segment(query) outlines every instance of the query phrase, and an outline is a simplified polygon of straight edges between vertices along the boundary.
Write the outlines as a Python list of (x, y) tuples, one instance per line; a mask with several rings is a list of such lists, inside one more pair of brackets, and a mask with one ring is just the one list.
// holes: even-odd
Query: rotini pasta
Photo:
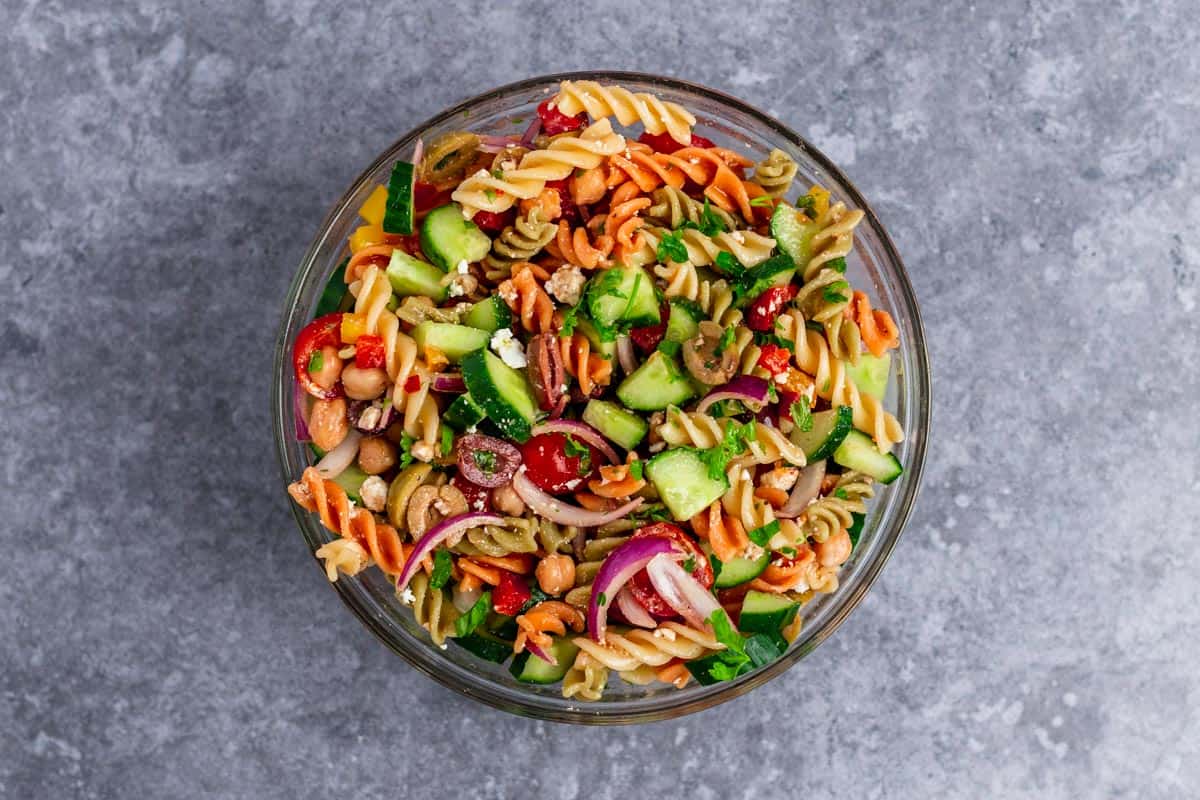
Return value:
[(571, 117), (586, 111), (594, 120), (614, 116), (621, 125), (629, 126), (639, 121), (650, 134), (667, 133), (677, 142), (688, 146), (691, 142), (691, 128), (696, 122), (695, 117), (685, 108), (675, 103), (663, 101), (649, 93), (634, 93), (620, 86), (605, 86), (593, 81), (563, 81), (555, 100), (559, 111)]
[[(704, 413), (684, 412), (675, 407), (669, 407), (666, 412), (666, 420), (657, 430), (662, 439), (672, 446), (691, 446), (701, 448), (711, 448), (719, 445), (726, 437), (726, 420), (718, 420)], [(746, 455), (736, 460), (743, 464), (770, 464), (781, 460), (802, 467), (806, 462), (803, 451), (775, 428), (765, 423), (757, 423), (753, 429), (753, 436), (745, 441), (748, 448)]]
[(742, 311), (734, 307), (734, 293), (725, 280), (712, 281), (701, 280), (695, 266), (689, 262), (676, 263), (669, 262), (654, 268), (655, 274), (666, 282), (663, 292), (667, 298), (680, 297), (696, 303), (710, 319), (723, 327), (732, 327), (742, 320)]
[(809, 194), (816, 197), (818, 213), (816, 220), (819, 229), (812, 239), (812, 256), (803, 271), (803, 277), (806, 282), (814, 278), (827, 263), (839, 258), (843, 258), (849, 254), (853, 247), (853, 236), (854, 230), (864, 217), (864, 212), (858, 209), (850, 210), (840, 201), (831, 204), (828, 192), (814, 185)]
[[(652, 194), (652, 203), (643, 216), (672, 230), (680, 228), (684, 223), (701, 224), (706, 204), (691, 197), (680, 188), (668, 185), (654, 190)], [(709, 207), (707, 212), (720, 222), (726, 230), (734, 230), (739, 226), (732, 215), (718, 207)]]
[(607, 685), (609, 669), (586, 653), (580, 652), (562, 680), (562, 696), (569, 699), (577, 697), (582, 700), (591, 701), (596, 701), (600, 700)]
[[(731, 253), (744, 267), (754, 267), (769, 258), (776, 243), (774, 239), (751, 230), (735, 230), (718, 233), (710, 237), (696, 229), (689, 228), (676, 232), (681, 238), (688, 254), (688, 260), (696, 266), (704, 266), (714, 263), (718, 255), (723, 252)], [(647, 225), (641, 229), (646, 248), (656, 248), (664, 236), (672, 232), (663, 228)]]
[(582, 652), (601, 665), (619, 672), (633, 672), (643, 666), (655, 667), (664, 665), (674, 659), (691, 660), (724, 648), (711, 634), (674, 622), (664, 622), (654, 630), (636, 629), (625, 631), (609, 630), (606, 635), (605, 643), (601, 644), (585, 637), (576, 637), (574, 641)]
[(834, 357), (857, 363), (861, 347), (860, 327), (846, 313), (849, 303), (849, 286), (842, 274), (832, 269), (822, 269), (798, 291), (795, 302), (806, 318), (819, 323), (823, 326), (827, 342)]
[(493, 241), (491, 251), (485, 259), (485, 265), (492, 270), (511, 269), (512, 262), (527, 261), (535, 256), (555, 238), (557, 227), (554, 223), (543, 218), (541, 209), (536, 207), (528, 213), (517, 217), (513, 224), (505, 228), (497, 238)]
[(780, 198), (788, 192), (798, 172), (798, 165), (792, 157), (782, 150), (778, 149), (773, 149), (764, 160), (758, 163), (755, 170), (755, 180), (771, 198)]
[(756, 497), (753, 477), (749, 469), (739, 464), (731, 464), (726, 474), (729, 487), (722, 497), (721, 502), (725, 513), (739, 521), (748, 533), (763, 528), (775, 520), (774, 512), (769, 504)]

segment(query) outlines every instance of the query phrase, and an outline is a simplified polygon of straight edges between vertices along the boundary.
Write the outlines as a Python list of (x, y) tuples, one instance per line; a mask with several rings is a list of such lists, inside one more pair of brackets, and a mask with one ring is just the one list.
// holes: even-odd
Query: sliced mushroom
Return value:
[(691, 375), (705, 385), (714, 386), (726, 383), (733, 377), (737, 367), (737, 353), (728, 348), (718, 355), (717, 350), (725, 332), (723, 328), (713, 321), (704, 321), (699, 324), (699, 334), (694, 338), (684, 343), (682, 349), (684, 364)]

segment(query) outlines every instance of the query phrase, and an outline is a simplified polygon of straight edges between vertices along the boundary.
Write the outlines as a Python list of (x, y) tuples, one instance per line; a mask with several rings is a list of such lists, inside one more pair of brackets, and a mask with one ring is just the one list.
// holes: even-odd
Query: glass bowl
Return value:
[[(418, 136), (428, 141), (440, 133), (459, 128), (496, 134), (522, 133), (540, 103), (554, 92), (561, 79), (592, 79), (647, 92), (684, 105), (697, 116), (696, 132), (758, 159), (775, 146), (788, 152), (800, 165), (797, 185), (819, 183), (849, 207), (865, 211), (848, 264), (848, 276), (855, 287), (868, 287), (878, 307), (890, 311), (902, 332), (887, 404), (905, 428), (907, 438), (895, 450), (906, 471), (895, 483), (878, 489), (858, 545), (842, 571), (840, 589), (829, 595), (818, 595), (802, 608), (803, 630), (782, 658), (734, 681), (707, 686), (626, 685), (614, 676), (601, 702), (561, 698), (559, 687), (517, 683), (504, 666), (486, 662), (453, 645), (441, 650), (413, 620), (411, 611), (399, 604), (382, 572), (371, 568), (352, 578), (343, 576), (330, 587), (374, 634), (408, 663), (449, 688), (503, 710), (537, 718), (578, 723), (615, 724), (666, 719), (701, 710), (741, 695), (788, 670), (832, 634), (864, 597), (887, 560), (911, 512), (922, 474), (930, 412), (930, 391), (926, 347), (916, 300), (896, 248), (864, 198), (836, 166), (813, 146), (778, 121), (735, 98), (708, 88), (675, 79), (625, 72), (551, 74), (519, 82), (471, 98), (414, 127), (377, 158), (349, 188), (323, 221), (288, 290), (276, 345), (271, 399), (275, 441), (285, 483), (297, 479), (309, 461), (307, 447), (295, 440), (290, 349), (297, 332), (311, 319), (324, 285), (346, 252), (347, 237), (359, 223), (356, 211), (376, 185), (387, 182), (391, 166), (399, 158), (410, 158)], [(298, 527), (311, 552), (333, 537), (315, 517), (291, 503)]]

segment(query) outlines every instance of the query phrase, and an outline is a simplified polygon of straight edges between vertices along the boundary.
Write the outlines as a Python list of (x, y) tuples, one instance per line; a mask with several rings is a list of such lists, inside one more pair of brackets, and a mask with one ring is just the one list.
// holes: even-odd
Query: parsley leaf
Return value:
[(829, 303), (841, 303), (846, 302), (850, 299), (840, 291), (849, 289), (849, 283), (845, 281), (837, 281), (824, 287), (822, 291), (822, 295), (824, 300)]
[(780, 522), (777, 520), (773, 520), (766, 525), (747, 532), (747, 537), (753, 542), (761, 547), (765, 547), (772, 537), (780, 531)]
[(659, 262), (663, 263), (670, 261), (681, 263), (688, 260), (688, 251), (683, 242), (681, 233), (666, 233), (659, 242), (656, 252), (656, 256)]
[(777, 659), (786, 648), (786, 642), (780, 637), (757, 632), (747, 639), (745, 645), (745, 651), (751, 665), (755, 668), (763, 666)]
[(716, 481), (721, 480), (725, 473), (729, 463), (734, 457), (743, 453), (747, 447), (747, 441), (755, 439), (755, 424), (753, 420), (742, 426), (732, 420), (726, 420), (725, 427), (725, 434), (720, 444), (706, 450), (699, 451), (701, 458), (707, 465), (709, 479)]
[(441, 430), (441, 454), (446, 457), (453, 451), (454, 445), (454, 430), (448, 426), (443, 426)]
[(307, 368), (308, 373), (312, 373), (319, 372), (323, 367), (323, 361), (324, 359), (322, 350), (315, 350), (310, 356)]
[(762, 195), (749, 200), (749, 205), (756, 207), (771, 207), (773, 202), (772, 198), (768, 195)]
[(672, 358), (679, 354), (682, 345), (678, 342), (664, 339), (656, 348), (659, 351)]
[(760, 346), (771, 344), (785, 349), (794, 353), (795, 349), (795, 345), (792, 341), (772, 333), (755, 332), (755, 343)]
[(696, 569), (696, 563), (693, 555), (683, 562), (682, 567), (686, 572), (691, 573)]
[(847, 265), (844, 257), (838, 257), (826, 263), (826, 267), (843, 274), (845, 273)]
[(811, 218), (815, 218), (815, 208), (816, 198), (810, 194), (806, 194), (798, 199), (796, 202), (797, 209), (804, 212)]
[(798, 429), (803, 432), (808, 432), (812, 430), (813, 426), (813, 416), (811, 411), (809, 397), (802, 395), (791, 405), (790, 414)]
[(708, 558), (714, 575), (714, 581), (719, 578), (723, 565), (723, 563), (714, 555), (710, 554)]
[(452, 562), (450, 552), (444, 549), (440, 549), (434, 552), (434, 564), (433, 571), (430, 577), (430, 586), (435, 589), (439, 589), (445, 586), (451, 576)]
[(844, 488), (837, 488), (833, 493), (834, 497), (844, 500), (849, 500), (849, 496)]
[(709, 199), (706, 198), (701, 212), (699, 224), (699, 230), (705, 235), (711, 237), (727, 230), (727, 226), (719, 215), (712, 210)]
[(491, 591), (484, 591), (468, 611), (454, 622), (457, 636), (462, 637), (469, 635), (484, 621), (491, 608)]
[(485, 195), (489, 201), (495, 201), (496, 197), (496, 192), (490, 188), (486, 188), (485, 191)]
[(563, 313), (562, 323), (557, 336), (564, 338), (572, 336), (576, 326), (581, 304), (567, 308)]
[(599, 605), (603, 606), (607, 604), (607, 598), (605, 592), (600, 592), (597, 599)]
[(742, 637), (733, 626), (725, 610), (719, 609), (714, 611), (707, 621), (712, 626), (715, 638), (726, 647), (730, 653), (739, 654), (745, 654), (745, 643)]
[(401, 471), (411, 465), (414, 459), (411, 453), (411, 449), (416, 440), (411, 435), (404, 433), (399, 444), (400, 458), (397, 468)]
[(502, 170), (498, 168), (491, 170), (492, 177), (499, 179), (503, 179), (503, 175), (504, 175)]
[(629, 464), (630, 470), (630, 474), (634, 480), (644, 480), (644, 464), (640, 459), (636, 459)]
[(725, 329), (719, 341), (715, 350), (715, 355), (721, 356), (727, 348), (733, 345), (735, 336), (735, 330), (733, 326)]
[(580, 443), (569, 434), (566, 435), (565, 454), (569, 457), (577, 457), (588, 456), (590, 452), (587, 446)]
[(485, 473), (492, 474), (496, 471), (497, 461), (497, 457), (495, 453), (487, 450), (475, 450), (473, 453), (473, 459), (476, 466)]
[(714, 265), (719, 271), (736, 279), (745, 274), (746, 268), (734, 257), (732, 253), (725, 251), (721, 251), (717, 255), (714, 261)]

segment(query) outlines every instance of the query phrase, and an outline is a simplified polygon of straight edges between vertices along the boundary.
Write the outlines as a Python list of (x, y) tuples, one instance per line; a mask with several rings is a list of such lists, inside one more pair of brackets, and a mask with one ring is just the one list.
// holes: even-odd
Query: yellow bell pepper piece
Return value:
[(818, 185), (813, 185), (810, 189), (808, 193), (814, 200), (813, 212), (819, 217), (827, 213), (830, 206), (830, 193), (825, 189)]
[(386, 186), (378, 185), (360, 208), (358, 213), (362, 218), (373, 226), (380, 227), (385, 216), (387, 196)]
[(367, 318), (365, 314), (349, 313), (344, 313), (341, 319), (340, 333), (343, 344), (352, 344), (362, 335), (366, 333), (367, 329)]
[(376, 225), (365, 225), (356, 229), (349, 238), (349, 246), (352, 254), (366, 247), (383, 243), (386, 241), (384, 232), (380, 226)]

